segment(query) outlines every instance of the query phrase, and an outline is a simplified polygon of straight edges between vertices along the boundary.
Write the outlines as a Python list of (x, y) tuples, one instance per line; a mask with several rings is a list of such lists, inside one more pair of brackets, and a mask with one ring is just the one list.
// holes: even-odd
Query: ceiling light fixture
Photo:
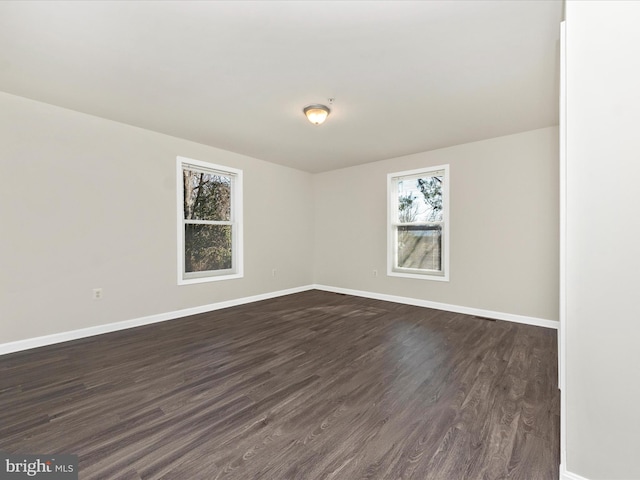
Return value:
[(329, 108), (323, 105), (319, 104), (312, 104), (304, 107), (303, 111), (306, 116), (310, 122), (316, 125), (320, 125), (325, 121), (330, 112)]

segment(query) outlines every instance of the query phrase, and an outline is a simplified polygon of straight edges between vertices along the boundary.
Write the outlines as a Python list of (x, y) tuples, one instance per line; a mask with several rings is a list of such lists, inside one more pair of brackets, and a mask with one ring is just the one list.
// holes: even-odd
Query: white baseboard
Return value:
[(12, 353), (48, 345), (65, 342), (92, 336), (175, 319), (193, 315), (264, 300), (309, 290), (313, 288), (312, 286), (299, 287), (225, 301), (169, 312), (158, 314), (112, 323), (64, 332), (17, 341), (0, 344), (0, 355)]
[(386, 301), (411, 305), (483, 317), (555, 329), (559, 328), (559, 322), (552, 320), (493, 311), (475, 308), (442, 303), (406, 297), (342, 288), (316, 284), (312, 286), (315, 289), (344, 294)]
[(193, 315), (278, 297), (314, 289), (357, 296), (454, 312), (556, 329), (558, 328), (558, 322), (550, 320), (460, 306), (417, 299), (323, 285), (309, 285), (246, 297), (185, 309), (80, 329), (17, 341), (0, 344), (0, 355), (11, 353), (92, 336), (185, 317)]
[(562, 465), (561, 463), (560, 468), (559, 480), (589, 480), (586, 478), (566, 470), (563, 464)]

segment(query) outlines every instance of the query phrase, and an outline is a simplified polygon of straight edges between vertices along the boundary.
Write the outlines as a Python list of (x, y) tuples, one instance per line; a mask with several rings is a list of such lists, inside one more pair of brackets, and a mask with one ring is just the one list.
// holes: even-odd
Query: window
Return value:
[(388, 275), (445, 281), (449, 281), (449, 218), (448, 165), (421, 170), (415, 170), (388, 174)]
[(178, 284), (197, 283), (243, 277), (242, 250), (242, 171), (186, 158), (177, 157), (177, 187), (178, 233)]

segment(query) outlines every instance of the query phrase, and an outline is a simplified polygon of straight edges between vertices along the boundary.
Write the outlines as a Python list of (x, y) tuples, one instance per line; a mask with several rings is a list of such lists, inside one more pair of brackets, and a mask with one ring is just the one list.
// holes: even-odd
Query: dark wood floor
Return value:
[(415, 479), (419, 480), (504, 479), (549, 480), (558, 478), (559, 448), (559, 396), (557, 388), (556, 334), (553, 330), (317, 291), (311, 291), (271, 300), (0, 357), (0, 450), (11, 453), (70, 453), (79, 455), (81, 479), (303, 479)]

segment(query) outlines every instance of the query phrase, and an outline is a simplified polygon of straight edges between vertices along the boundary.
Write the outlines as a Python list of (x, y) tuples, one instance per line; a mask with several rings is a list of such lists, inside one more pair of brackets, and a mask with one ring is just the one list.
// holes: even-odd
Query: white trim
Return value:
[(221, 273), (227, 271), (225, 270), (223, 271), (218, 271), (211, 275), (196, 276), (178, 280), (178, 285), (186, 285), (193, 284), (204, 283), (223, 280), (229, 280), (234, 279), (243, 278), (243, 274), (239, 273)]
[(558, 348), (558, 379), (561, 392), (560, 405), (560, 449), (561, 479), (563, 466), (567, 464), (566, 451), (567, 447), (566, 442), (567, 422), (566, 415), (567, 411), (566, 404), (567, 391), (566, 386), (566, 372), (567, 364), (566, 357), (567, 347), (566, 288), (567, 216), (567, 194), (566, 115), (566, 77), (567, 73), (566, 66), (566, 24), (563, 20), (560, 25), (560, 68), (561, 72), (559, 108), (560, 117), (559, 122), (559, 175), (560, 185), (559, 192), (560, 214), (559, 236), (560, 242), (559, 269), (560, 273), (559, 284), (559, 315)]
[(399, 270), (389, 270), (387, 273), (388, 276), (396, 277), (417, 279), (424, 280), (439, 281), (448, 282), (449, 280), (448, 276), (444, 275), (439, 272), (435, 273), (422, 273), (418, 274), (408, 273), (408, 269), (404, 270), (397, 269)]
[[(176, 189), (177, 239), (177, 285), (185, 285), (242, 278), (244, 277), (243, 248), (243, 170), (184, 157), (176, 156)], [(184, 224), (182, 172), (184, 167), (190, 166), (218, 174), (232, 177), (231, 202), (232, 222), (212, 222), (190, 221), (190, 223), (220, 224), (224, 225), (229, 224), (233, 225), (232, 248), (232, 269), (228, 271), (220, 271), (207, 274), (188, 276), (184, 276)]]
[[(416, 279), (448, 282), (450, 278), (449, 270), (450, 246), (450, 187), (451, 186), (449, 164), (406, 171), (387, 173), (387, 275), (390, 276)], [(404, 177), (411, 177), (423, 174), (430, 175), (440, 174), (445, 178), (442, 186), (443, 206), (443, 221), (438, 223), (444, 223), (442, 248), (444, 252), (442, 260), (442, 272), (430, 273), (426, 270), (414, 273), (403, 269), (395, 268), (397, 252), (395, 231), (393, 227), (400, 224), (394, 221), (392, 212), (397, 212), (397, 196), (392, 194), (394, 180)]]
[(313, 286), (305, 286), (250, 296), (169, 312), (85, 328), (1, 344), (0, 345), (0, 355), (21, 351), (93, 336), (160, 322), (181, 318), (193, 315), (231, 307), (301, 292), (313, 289)]
[(544, 319), (519, 315), (454, 305), (411, 298), (315, 284), (293, 288), (225, 301), (169, 312), (75, 330), (0, 344), (0, 355), (7, 354), (30, 349), (74, 340), (160, 322), (181, 318), (188, 316), (217, 310), (311, 290), (319, 290), (423, 307), (514, 322), (555, 329), (558, 329), (558, 322)]
[(417, 306), (483, 317), (554, 329), (558, 329), (558, 321), (494, 311), (429, 301), (425, 300), (379, 293), (315, 284), (312, 288), (320, 290), (386, 301)]
[(590, 480), (586, 478), (568, 471), (564, 468), (564, 464), (560, 464), (560, 469), (559, 480)]

